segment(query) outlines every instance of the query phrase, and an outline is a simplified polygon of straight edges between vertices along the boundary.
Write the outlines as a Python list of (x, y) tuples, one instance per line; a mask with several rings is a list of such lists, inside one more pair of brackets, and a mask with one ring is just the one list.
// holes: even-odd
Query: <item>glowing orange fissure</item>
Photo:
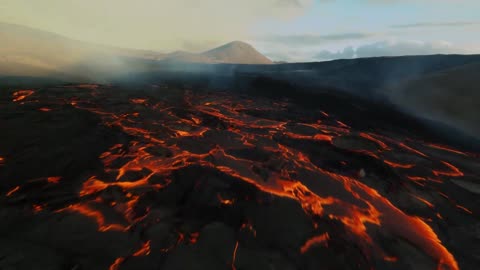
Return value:
[(13, 93), (13, 102), (19, 102), (25, 99), (35, 93), (34, 92), (33, 90), (18, 90)]
[[(304, 185), (298, 181), (285, 180), (277, 179), (272, 186), (266, 186), (256, 179), (245, 176), (228, 167), (215, 165), (202, 160), (205, 155), (196, 155), (183, 152), (179, 157), (183, 158), (187, 155), (191, 158), (195, 156), (200, 159), (196, 162), (202, 163), (207, 166), (211, 166), (225, 173), (250, 183), (256, 186), (261, 190), (278, 196), (285, 197), (297, 200), (308, 213), (322, 216), (324, 213), (323, 205), (328, 205), (335, 204), (344, 206), (342, 212), (345, 212), (346, 208), (349, 215), (343, 215), (332, 213), (327, 214), (329, 218), (340, 220), (346, 226), (355, 234), (368, 243), (373, 244), (366, 230), (365, 223), (369, 223), (386, 226), (391, 230), (410, 241), (419, 245), (428, 253), (432, 256), (441, 259), (454, 269), (456, 269), (456, 262), (451, 254), (444, 248), (431, 228), (420, 219), (408, 216), (396, 208), (386, 199), (380, 196), (376, 191), (353, 179), (343, 176), (324, 171), (311, 164), (301, 153), (296, 153), (300, 161), (305, 163), (305, 168), (317, 171), (326, 174), (332, 178), (342, 182), (347, 190), (351, 192), (356, 198), (364, 200), (370, 207), (365, 210), (361, 209), (356, 206), (348, 204), (332, 197), (322, 198), (311, 191)], [(206, 154), (215, 156), (220, 160), (236, 159), (235, 158), (227, 155), (220, 149), (213, 149), (210, 153)], [(417, 238), (417, 231), (422, 231), (426, 239), (421, 238)], [(180, 167), (170, 165), (167, 169), (170, 170)], [(181, 166), (186, 166), (188, 163), (184, 161)], [(248, 162), (245, 160), (235, 160), (238, 162)], [(121, 182), (112, 184), (123, 186)], [(136, 184), (128, 183), (127, 187)], [(103, 224), (102, 220), (99, 220), (98, 224)], [(294, 153), (294, 150), (289, 149), (290, 153)], [(389, 220), (396, 220), (396, 222), (389, 222)], [(175, 164), (182, 164), (177, 162), (171, 162)], [(406, 226), (411, 229), (405, 229)]]
[(123, 262), (125, 261), (125, 258), (121, 257), (119, 258), (117, 258), (114, 262), (109, 268), (109, 270), (118, 270)]
[(411, 196), (412, 196), (418, 200), (422, 202), (426, 205), (431, 208), (434, 208), (434, 205), (425, 199), (415, 195), (411, 194)]
[(150, 255), (151, 250), (150, 245), (150, 241), (147, 241), (136, 251), (130, 256), (128, 257), (120, 257), (116, 259), (112, 265), (110, 265), (109, 270), (118, 270), (122, 264), (126, 260), (130, 257), (135, 257), (146, 256)]
[(433, 170), (433, 172), (435, 176), (439, 176), (443, 175), (444, 176), (459, 177), (464, 176), (463, 172), (462, 172), (456, 167), (450, 163), (443, 161), (441, 162), (451, 171), (443, 171)]
[(7, 192), (6, 196), (8, 197), (11, 196), (20, 189), (20, 186), (17, 186), (11, 190)]
[(237, 241), (235, 245), (232, 257), (232, 261), (231, 266), (232, 270), (236, 270), (235, 264), (236, 260), (237, 253), (239, 242)]
[(128, 228), (124, 226), (119, 224), (106, 224), (105, 219), (102, 213), (102, 212), (99, 211), (91, 208), (86, 205), (82, 204), (74, 204), (76, 205), (71, 205), (66, 208), (56, 211), (58, 212), (62, 212), (67, 211), (76, 212), (90, 218), (94, 219), (98, 225), (99, 229), (99, 231), (103, 232), (112, 230), (115, 231), (124, 231)]
[(234, 204), (235, 200), (233, 199), (225, 199), (220, 196), (220, 194), (217, 194), (217, 198), (218, 198), (221, 204), (226, 205), (230, 205)]
[[(285, 197), (296, 200), (300, 203), (307, 213), (315, 215), (324, 216), (341, 221), (351, 232), (370, 245), (373, 245), (372, 240), (368, 234), (365, 223), (369, 223), (386, 227), (397, 234), (418, 245), (431, 256), (444, 263), (453, 269), (458, 269), (456, 261), (446, 248), (442, 246), (440, 241), (431, 228), (419, 218), (407, 216), (375, 191), (354, 179), (324, 171), (312, 164), (304, 154), (279, 145), (278, 151), (285, 157), (293, 158), (296, 163), (307, 169), (328, 175), (332, 178), (343, 183), (346, 189), (351, 192), (353, 196), (364, 201), (368, 205), (368, 209), (362, 209), (357, 206), (346, 203), (332, 197), (323, 198), (317, 195), (300, 182), (292, 179), (284, 179), (279, 174), (270, 185), (266, 185), (254, 177), (245, 175), (227, 166), (206, 162), (206, 156), (214, 156), (218, 160), (230, 160), (244, 164), (248, 169), (252, 165), (250, 161), (239, 159), (228, 155), (220, 148), (216, 148), (205, 154), (194, 154), (184, 150), (183, 151), (174, 146), (170, 147), (174, 158), (158, 160), (153, 159), (139, 148), (136, 158), (119, 169), (118, 179), (127, 171), (145, 167), (156, 173), (166, 173), (193, 164), (213, 167), (225, 173), (254, 185), (261, 190), (281, 197)], [(207, 114), (213, 115), (234, 125), (252, 128), (271, 128), (282, 131), (284, 124), (280, 123), (264, 125), (257, 121), (247, 122), (224, 115), (217, 110), (206, 109), (202, 105), (196, 108)], [(93, 178), (86, 182), (81, 194), (90, 194), (101, 190), (111, 185), (116, 185), (126, 189), (137, 186), (148, 185), (148, 176), (143, 179), (133, 182), (125, 182), (105, 183)], [(319, 139), (331, 142), (333, 137), (326, 135), (307, 137), (290, 133), (284, 133), (285, 135), (296, 138)], [(337, 213), (333, 210), (329, 210), (330, 213), (324, 213), (324, 205), (343, 205), (343, 213)], [(121, 125), (128, 132), (132, 132), (137, 135), (145, 136), (148, 132), (141, 130), (128, 128)], [(416, 154), (426, 157), (426, 155), (400, 142), (398, 145)], [(389, 149), (386, 144), (368, 135), (364, 137), (374, 141), (383, 149)], [(400, 165), (390, 162), (388, 165), (411, 169), (412, 165)], [(423, 232), (423, 237), (418, 237), (418, 231)], [(193, 136), (203, 136), (202, 132)], [(231, 114), (235, 115), (234, 110), (230, 110)], [(348, 127), (344, 123), (341, 127)], [(395, 219), (398, 222), (390, 222)]]
[(426, 143), (425, 145), (429, 146), (429, 147), (445, 151), (449, 152), (454, 153), (465, 156), (470, 156), (470, 154), (465, 152), (460, 151), (446, 146), (436, 144)]
[(318, 236), (316, 236), (308, 240), (300, 249), (301, 253), (306, 253), (308, 250), (314, 246), (321, 245), (328, 247), (328, 241), (330, 238), (328, 233), (325, 233)]
[(58, 176), (56, 177), (48, 177), (47, 180), (49, 183), (53, 183), (54, 184), (59, 183), (59, 182), (61, 179), (62, 178)]
[(385, 163), (394, 168), (397, 168), (408, 169), (412, 168), (416, 165), (414, 164), (401, 164), (393, 162), (386, 160), (384, 160)]
[(383, 149), (387, 150), (390, 148), (384, 142), (380, 140), (375, 138), (369, 134), (367, 133), (360, 133), (359, 135), (364, 138), (372, 141), (376, 143)]
[[(134, 118), (138, 116), (138, 112), (117, 114), (95, 108), (86, 107), (78, 101), (67, 102), (80, 109), (88, 110), (101, 116), (107, 125), (118, 126), (126, 133), (139, 139), (128, 146), (116, 145), (100, 156), (104, 164), (106, 173), (113, 174), (115, 181), (104, 181), (93, 175), (85, 181), (79, 193), (80, 197), (93, 196), (111, 186), (117, 186), (127, 193), (124, 207), (118, 207), (129, 225), (108, 224), (101, 211), (95, 209), (88, 202), (71, 205), (56, 212), (76, 212), (96, 221), (100, 232), (112, 230), (124, 231), (137, 222), (141, 221), (143, 217), (136, 217), (133, 210), (141, 195), (132, 195), (129, 191), (143, 186), (156, 190), (164, 188), (170, 184), (169, 180), (162, 184), (152, 184), (150, 180), (155, 175), (168, 175), (174, 171), (194, 164), (212, 168), (250, 184), (262, 191), (276, 196), (296, 200), (307, 214), (337, 220), (345, 226), (367, 253), (369, 249), (379, 249), (369, 234), (366, 224), (370, 224), (384, 228), (416, 245), (441, 264), (455, 270), (459, 268), (454, 257), (443, 245), (433, 230), (418, 217), (408, 216), (375, 190), (353, 178), (327, 171), (314, 165), (306, 154), (278, 143), (274, 146), (263, 146), (263, 150), (280, 157), (287, 163), (291, 164), (292, 168), (270, 173), (266, 182), (251, 169), (262, 164), (255, 161), (240, 158), (227, 154), (224, 148), (218, 145), (203, 154), (195, 154), (179, 147), (170, 140), (183, 137), (203, 137), (211, 128), (199, 126), (203, 121), (201, 116), (179, 117), (162, 108), (161, 113), (167, 113), (169, 122), (153, 123), (170, 132), (166, 138), (154, 131), (155, 125), (149, 131), (140, 127)], [(296, 139), (332, 142), (335, 136), (350, 133), (350, 126), (337, 120), (335, 127), (316, 123), (304, 125), (318, 129), (317, 135), (301, 135), (288, 130), (285, 122), (261, 119), (241, 114), (240, 111), (248, 106), (249, 102), (234, 104), (228, 101), (206, 102), (187, 96), (186, 100), (193, 110), (226, 122), (230, 125), (229, 131), (239, 135), (242, 146), (249, 148), (253, 146), (258, 138), (271, 139), (274, 133)], [(361, 207), (354, 203), (344, 201), (332, 196), (323, 197), (318, 195), (305, 184), (291, 176), (290, 171), (305, 170), (339, 182), (349, 194), (365, 206)], [(425, 158), (427, 155), (401, 142), (370, 133), (360, 133), (360, 136), (376, 143), (380, 149), (375, 153), (362, 150), (358, 152), (380, 159), (382, 151), (388, 151), (392, 148), (387, 141), (407, 151)], [(326, 233), (307, 240), (300, 250), (303, 254), (316, 244), (327, 244), (330, 236)], [(432, 171), (437, 176), (445, 176), (460, 177), (464, 174), (452, 164), (442, 161), (449, 171)], [(159, 146), (170, 151), (170, 156), (157, 157), (149, 153), (147, 148)], [(150, 173), (132, 181), (121, 181), (127, 172), (138, 172), (145, 169)], [(131, 99), (131, 103), (158, 110), (160, 104), (150, 105), (147, 99)], [(146, 242), (133, 256), (147, 256), (150, 252), (150, 242)], [(408, 169), (413, 168), (414, 164), (400, 164), (386, 160), (382, 160), (388, 165), (395, 168)], [(28, 89), (14, 95), (14, 101), (20, 101), (32, 94)], [(130, 159), (119, 168), (112, 168), (113, 161), (126, 157)], [(217, 195), (221, 204), (230, 205), (235, 203), (235, 199), (227, 199)], [(117, 269), (126, 258), (117, 259), (109, 269)], [(48, 183), (59, 183), (61, 177), (48, 177)], [(239, 243), (237, 242), (234, 249), (232, 264), (233, 270)], [(425, 182), (425, 178), (410, 176), (410, 181)], [(247, 131), (253, 129), (266, 130), (267, 132), (257, 134)], [(199, 234), (191, 234), (190, 242), (194, 244)], [(21, 188), (17, 187), (7, 193), (7, 197), (12, 195)], [(395, 261), (396, 257), (382, 256), (385, 261)], [(430, 207), (434, 206), (422, 198), (416, 197)], [(89, 86), (84, 88), (96, 90), (97, 86)], [(246, 227), (256, 234), (251, 225)], [(324, 117), (329, 117), (328, 113), (323, 113)], [(187, 125), (185, 129), (179, 127)]]

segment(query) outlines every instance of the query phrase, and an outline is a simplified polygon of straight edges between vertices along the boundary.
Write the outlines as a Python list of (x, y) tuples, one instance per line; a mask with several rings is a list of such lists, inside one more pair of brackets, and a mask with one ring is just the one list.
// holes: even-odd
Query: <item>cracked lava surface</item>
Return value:
[[(2, 208), (1, 236), (6, 247), (0, 247), (0, 269), (354, 269), (470, 269), (479, 263), (479, 200), (464, 184), (477, 185), (480, 180), (480, 158), (477, 153), (426, 140), (407, 127), (401, 132), (375, 125), (375, 119), (364, 119), (368, 127), (358, 127), (333, 110), (305, 108), (286, 99), (280, 100), (221, 92), (198, 92), (187, 90), (162, 90), (129, 91), (98, 85), (70, 85), (47, 89), (14, 90), (2, 96), (1, 104), (4, 139), (0, 146), (0, 201)], [(351, 114), (362, 115), (361, 102), (351, 107)]]

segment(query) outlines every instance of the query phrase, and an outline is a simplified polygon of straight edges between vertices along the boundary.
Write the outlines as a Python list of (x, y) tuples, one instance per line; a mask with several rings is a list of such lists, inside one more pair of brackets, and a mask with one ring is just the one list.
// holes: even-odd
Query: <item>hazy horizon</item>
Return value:
[(39, 2), (3, 0), (0, 4), (0, 14), (2, 22), (21, 25), (58, 34), (76, 40), (122, 48), (140, 49), (166, 53), (181, 50), (193, 52), (201, 52), (235, 40), (246, 41), (274, 61), (300, 62), (362, 57), (433, 54), (467, 54), (480, 53), (480, 24), (475, 11), (480, 9), (480, 2), (471, 0), (458, 1), (440, 0), (405, 1), (385, 0), (298, 0), (230, 1), (210, 0), (199, 3), (188, 0), (177, 1), (169, 0), (159, 2), (148, 0), (132, 1), (89, 0), (68, 2), (53, 0)]

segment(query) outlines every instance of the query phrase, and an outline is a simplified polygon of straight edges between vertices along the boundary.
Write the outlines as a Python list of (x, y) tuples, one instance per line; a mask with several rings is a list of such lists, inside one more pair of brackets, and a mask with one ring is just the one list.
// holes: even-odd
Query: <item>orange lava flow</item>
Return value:
[(449, 171), (443, 171), (433, 170), (433, 174), (436, 176), (441, 176), (441, 175), (445, 176), (458, 177), (464, 176), (463, 172), (453, 165), (447, 162), (443, 161), (442, 162), (443, 164), (451, 170)]
[(33, 205), (32, 208), (33, 208), (32, 210), (36, 213), (43, 211), (43, 206), (39, 205)]
[(47, 180), (49, 183), (58, 184), (61, 179), (61, 177), (48, 177)]
[(433, 148), (449, 152), (465, 156), (469, 156), (469, 154), (452, 148), (445, 146), (436, 144), (426, 143), (426, 145), (432, 148)]
[(76, 212), (90, 218), (94, 219), (98, 225), (99, 229), (99, 231), (103, 232), (112, 230), (115, 231), (125, 231), (126, 229), (127, 228), (119, 224), (106, 224), (105, 219), (102, 213), (99, 211), (92, 209), (85, 205), (80, 204), (76, 204), (74, 205), (70, 205), (69, 207), (56, 211), (59, 212), (68, 211), (72, 212)]
[(418, 196), (411, 194), (412, 197), (413, 195), (413, 197), (427, 205), (428, 207), (433, 208), (434, 208), (434, 205), (428, 201)]
[(235, 264), (236, 260), (236, 258), (239, 242), (237, 241), (235, 245), (234, 250), (232, 256), (232, 261), (231, 266), (232, 270), (236, 270)]
[(148, 256), (150, 253), (151, 252), (150, 247), (150, 241), (146, 241), (139, 250), (135, 252), (132, 256), (136, 257), (141, 256)]
[(35, 93), (34, 92), (33, 90), (19, 90), (13, 93), (13, 102), (17, 102), (21, 101), (25, 99), (31, 95)]
[(11, 190), (7, 192), (6, 196), (8, 197), (12, 195), (20, 189), (20, 186), (17, 186)]
[(410, 169), (411, 168), (415, 167), (415, 164), (401, 164), (393, 162), (386, 160), (384, 160), (384, 164), (385, 163), (394, 168)]
[(148, 99), (143, 99), (138, 98), (134, 99), (131, 99), (130, 101), (135, 104), (144, 104), (147, 100)]
[(326, 135), (322, 134), (317, 134), (312, 136), (306, 135), (301, 135), (288, 132), (283, 133), (283, 134), (289, 137), (296, 139), (303, 139), (310, 140), (323, 141), (332, 142), (333, 138), (333, 136)]
[(398, 260), (398, 258), (396, 257), (388, 256), (384, 256), (384, 258), (382, 258), (386, 261), (391, 262), (397, 262)]
[(235, 200), (233, 199), (225, 199), (220, 196), (220, 194), (217, 194), (217, 197), (221, 204), (226, 205), (231, 205), (233, 204)]
[(200, 233), (196, 232), (195, 233), (191, 233), (189, 236), (189, 240), (190, 244), (195, 244), (197, 242), (200, 235)]
[(408, 146), (404, 143), (399, 143), (399, 146), (409, 151), (419, 155), (423, 157), (428, 157), (427, 155), (417, 150), (412, 148), (413, 147)]
[(294, 199), (298, 201), (306, 211), (316, 215), (324, 215), (324, 205), (333, 205), (342, 206), (342, 212), (346, 212), (346, 215), (331, 213), (327, 215), (331, 218), (339, 220), (355, 234), (367, 243), (372, 244), (371, 239), (367, 232), (365, 223), (369, 223), (383, 226), (400, 236), (410, 241), (420, 247), (431, 256), (454, 270), (458, 269), (457, 263), (453, 256), (441, 243), (437, 236), (430, 227), (419, 218), (415, 217), (410, 217), (394, 206), (385, 198), (380, 195), (377, 191), (351, 178), (327, 172), (318, 168), (312, 164), (304, 164), (313, 170), (317, 170), (343, 183), (346, 189), (351, 192), (353, 196), (365, 202), (370, 207), (364, 210), (334, 198), (322, 198), (311, 191), (304, 185), (299, 182), (276, 180), (277, 186), (268, 187), (260, 185), (255, 180), (242, 176), (228, 168), (218, 168), (222, 171), (236, 177), (255, 185), (260, 189), (275, 195)]
[(413, 181), (428, 181), (428, 179), (424, 177), (414, 176), (407, 176), (407, 178)]
[(366, 133), (360, 133), (359, 135), (364, 138), (372, 141), (376, 143), (383, 149), (389, 149), (389, 147), (383, 142)]
[(109, 270), (118, 270), (121, 265), (125, 260), (123, 257), (119, 257), (121, 258), (117, 258), (113, 264), (109, 267)]
[[(417, 217), (410, 217), (391, 204), (388, 200), (380, 196), (377, 191), (368, 187), (361, 183), (357, 183), (359, 187), (362, 187), (372, 198), (372, 204), (378, 208), (382, 213), (382, 225), (422, 248), (427, 253), (438, 260), (439, 264), (443, 264), (455, 270), (459, 269), (457, 262), (453, 256), (441, 243), (434, 231), (427, 224)], [(419, 238), (418, 235), (424, 236)]]
[(474, 213), (470, 210), (460, 205), (456, 205), (456, 207), (470, 214), (472, 214)]
[(307, 241), (301, 248), (300, 251), (302, 254), (307, 252), (310, 248), (316, 245), (321, 245), (328, 246), (328, 241), (330, 238), (328, 233), (325, 233), (318, 236), (316, 236), (308, 240)]
[[(404, 231), (403, 235), (406, 239), (415, 243), (421, 247), (428, 254), (434, 258), (436, 258), (439, 265), (442, 265), (454, 270), (458, 270), (459, 268), (457, 262), (453, 256), (442, 244), (440, 240), (433, 230), (427, 225), (424, 221), (417, 217), (408, 217), (408, 223), (404, 225), (402, 221), (398, 223), (394, 220), (390, 219), (391, 220), (385, 219), (385, 220), (389, 226), (396, 230), (400, 230)], [(418, 234), (423, 237), (417, 239)], [(409, 227), (399, 228), (406, 225)], [(395, 211), (399, 211), (397, 208)], [(402, 215), (406, 215), (402, 213)]]
[(340, 121), (336, 121), (340, 126), (345, 128), (349, 128), (349, 126), (344, 123)]
[[(458, 270), (458, 264), (453, 256), (442, 243), (432, 228), (419, 217), (408, 215), (391, 203), (389, 199), (350, 174), (324, 164), (329, 158), (327, 150), (324, 161), (316, 162), (307, 150), (299, 150), (289, 145), (287, 141), (306, 140), (306, 145), (317, 144), (323, 148), (336, 147), (332, 142), (336, 137), (358, 135), (342, 122), (329, 119), (300, 124), (301, 130), (294, 129), (289, 121), (277, 118), (265, 119), (245, 111), (271, 110), (272, 104), (262, 107), (249, 100), (236, 101), (220, 95), (213, 100), (187, 95), (184, 101), (186, 105), (176, 111), (168, 104), (140, 98), (132, 99), (125, 103), (136, 110), (113, 112), (79, 100), (67, 102), (76, 108), (89, 111), (98, 115), (105, 125), (120, 129), (132, 139), (128, 142), (114, 145), (99, 157), (103, 164), (103, 172), (86, 177), (78, 194), (83, 202), (71, 205), (55, 212), (74, 212), (95, 220), (99, 231), (125, 231), (147, 219), (150, 209), (146, 207), (140, 211), (143, 194), (166, 188), (174, 181), (172, 176), (178, 171), (193, 166), (202, 167), (226, 178), (244, 182), (269, 195), (288, 199), (298, 203), (308, 217), (335, 220), (367, 256), (395, 262), (397, 257), (387, 256), (375, 241), (377, 236), (371, 230), (384, 230), (413, 244), (444, 267), (451, 270)], [(343, 151), (378, 165), (381, 161), (391, 167), (408, 170), (414, 168), (416, 164), (400, 164), (384, 159), (385, 153), (399, 148), (426, 158), (427, 163), (434, 159), (402, 142), (371, 133), (359, 133), (362, 142), (372, 144), (363, 139), (369, 140), (379, 146), (375, 150), (351, 149)], [(309, 239), (299, 249), (302, 254), (316, 245), (326, 245), (333, 235), (325, 233)], [(101, 211), (94, 208), (98, 204), (105, 204), (124, 218), (120, 224), (111, 224)], [(432, 170), (441, 181), (443, 176), (459, 177), (465, 175), (452, 164), (442, 161), (449, 171)], [(212, 193), (220, 210), (229, 208), (221, 205), (239, 205), (241, 197), (225, 198), (218, 193)], [(177, 246), (182, 241), (196, 244), (200, 233), (178, 232)], [(236, 154), (236, 150), (264, 153), (268, 158), (252, 159)], [(146, 256), (151, 253), (149, 240), (130, 256)], [(427, 177), (407, 176), (402, 178), (426, 186), (433, 180)], [(103, 200), (102, 193), (107, 193), (113, 189), (121, 199)], [(110, 270), (116, 270), (128, 257), (120, 257), (110, 266)], [(244, 222), (239, 230), (250, 230), (255, 237), (257, 232), (249, 222)], [(233, 250), (231, 268), (236, 269), (235, 264), (239, 242), (237, 241)], [(60, 184), (61, 177), (48, 177), (48, 183)], [(433, 209), (433, 204), (420, 197), (411, 195)], [(102, 95), (96, 86), (86, 88), (95, 90), (96, 95)], [(17, 187), (6, 195), (10, 196), (21, 188)], [(152, 112), (152, 119), (140, 119)], [(342, 169), (356, 162), (349, 160)], [(169, 252), (175, 245), (161, 251)], [(405, 170), (394, 170), (399, 174)], [(329, 117), (325, 112), (321, 115)]]

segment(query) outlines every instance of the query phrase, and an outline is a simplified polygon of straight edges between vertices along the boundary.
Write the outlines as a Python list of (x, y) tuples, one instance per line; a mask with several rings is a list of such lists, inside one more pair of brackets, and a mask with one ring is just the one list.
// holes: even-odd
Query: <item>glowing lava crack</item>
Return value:
[[(100, 105), (100, 100), (108, 98), (108, 91), (102, 92), (100, 87), (89, 86), (81, 88), (92, 93), (90, 98), (72, 98), (65, 100), (48, 100), (52, 104), (71, 104), (77, 109), (89, 111), (99, 116), (106, 126), (119, 128), (133, 139), (128, 142), (114, 145), (99, 157), (104, 165), (103, 172), (87, 177), (78, 193), (78, 202), (59, 209), (53, 209), (55, 213), (77, 213), (95, 221), (100, 232), (116, 231), (127, 232), (138, 226), (148, 226), (151, 207), (142, 200), (145, 194), (168, 189), (175, 181), (174, 173), (193, 166), (198, 166), (236, 180), (245, 182), (262, 192), (276, 197), (296, 201), (312, 220), (324, 219), (342, 224), (350, 239), (361, 248), (365, 257), (395, 263), (403, 254), (388, 254), (376, 241), (376, 231), (381, 230), (405, 240), (420, 249), (437, 263), (439, 269), (459, 269), (456, 259), (442, 243), (432, 227), (419, 217), (407, 214), (378, 191), (351, 173), (342, 174), (342, 170), (323, 166), (319, 159), (304, 149), (296, 149), (291, 142), (300, 141), (366, 158), (380, 167), (386, 167), (417, 188), (435, 185), (434, 191), (448, 177), (462, 177), (467, 175), (451, 161), (440, 160), (421, 150), (426, 148), (479, 161), (472, 154), (437, 144), (421, 143), (423, 148), (417, 148), (420, 143), (411, 138), (392, 138), (380, 133), (355, 131), (346, 123), (335, 119), (327, 112), (318, 112), (318, 118), (313, 121), (294, 123), (288, 119), (271, 119), (258, 117), (264, 112), (285, 110), (289, 103), (266, 104), (225, 94), (207, 95), (185, 93), (183, 108), (177, 108), (166, 101), (143, 98), (132, 98), (119, 109)], [(305, 254), (315, 251), (316, 247), (329, 248), (329, 241), (336, 237), (334, 232), (317, 232), (298, 247), (298, 253)], [(110, 266), (111, 270), (120, 269), (122, 264), (135, 257), (149, 256), (162, 251), (152, 249), (151, 241), (146, 238), (141, 247), (129, 255), (117, 258)], [(215, 198), (221, 207), (234, 207), (244, 199), (232, 194), (226, 196), (216, 192)], [(27, 103), (35, 98), (34, 90), (20, 90), (12, 95), (13, 102)], [(339, 146), (340, 140), (353, 135), (361, 145), (369, 145), (369, 149), (358, 149)], [(172, 247), (166, 248), (167, 252), (182, 244), (196, 245), (202, 234), (191, 232), (194, 237), (188, 242), (180, 231), (179, 237)], [(110, 222), (98, 205), (107, 205), (122, 218), (117, 222)], [(235, 244), (230, 267), (235, 270), (238, 266), (237, 251), (239, 244), (238, 239)], [(120, 190), (123, 195), (107, 201), (103, 195), (109, 190)], [(50, 185), (66, 185), (62, 177), (57, 176), (46, 179)], [(11, 197), (23, 192), (22, 186), (14, 186), (5, 195)], [(413, 194), (414, 199), (434, 210), (435, 204)], [(435, 164), (435, 169), (416, 174), (429, 164)], [(255, 154), (245, 155), (249, 151), (260, 153), (269, 158), (255, 158)], [(422, 165), (405, 160), (405, 156), (421, 160)], [(241, 228), (248, 228), (257, 235), (254, 226), (244, 224)], [(349, 160), (342, 161), (339, 166), (348, 166)], [(39, 109), (45, 113), (50, 113), (52, 109)], [(1, 157), (0, 166), (7, 161)]]

